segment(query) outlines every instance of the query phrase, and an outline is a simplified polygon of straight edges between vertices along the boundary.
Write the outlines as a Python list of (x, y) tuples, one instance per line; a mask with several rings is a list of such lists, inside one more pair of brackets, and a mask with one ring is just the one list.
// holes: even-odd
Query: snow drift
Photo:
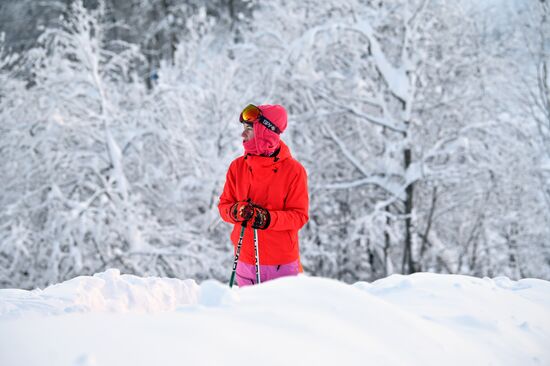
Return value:
[(90, 277), (83, 276), (39, 291), (0, 290), (0, 366), (54, 365), (58, 366), (161, 365), (240, 365), (250, 363), (269, 365), (294, 364), (315, 365), (550, 365), (550, 282), (533, 279), (513, 281), (506, 278), (482, 279), (467, 276), (420, 273), (408, 276), (395, 275), (372, 283), (361, 282), (351, 285), (328, 279), (303, 276), (280, 279), (254, 287), (229, 289), (227, 285), (214, 281), (206, 281), (199, 285), (195, 281), (161, 278), (140, 278), (110, 270)]

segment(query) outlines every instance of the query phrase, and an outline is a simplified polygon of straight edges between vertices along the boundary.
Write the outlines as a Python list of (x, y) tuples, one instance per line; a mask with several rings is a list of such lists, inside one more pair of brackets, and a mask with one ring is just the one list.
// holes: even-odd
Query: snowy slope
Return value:
[(303, 276), (272, 281), (258, 286), (232, 290), (217, 281), (206, 281), (199, 286), (192, 280), (135, 277), (110, 270), (91, 277), (80, 277), (39, 291), (0, 290), (0, 366), (53, 365), (57, 366), (186, 365), (437, 365), (550, 365), (550, 282), (532, 279), (514, 282), (506, 278), (484, 279), (464, 276), (421, 273), (408, 276), (395, 275), (371, 284), (364, 282), (348, 285), (333, 280)]

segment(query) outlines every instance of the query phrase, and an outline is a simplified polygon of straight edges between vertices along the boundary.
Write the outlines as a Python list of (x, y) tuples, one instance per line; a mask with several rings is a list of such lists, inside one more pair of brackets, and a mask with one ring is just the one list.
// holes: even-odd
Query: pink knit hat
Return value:
[[(279, 148), (280, 144), (280, 135), (270, 130), (260, 123), (254, 123), (254, 138), (248, 141), (243, 143), (245, 149), (245, 153), (253, 155), (264, 155), (269, 156)], [(287, 113), (283, 106), (279, 105), (261, 105), (257, 107), (261, 110), (264, 117), (277, 126), (282, 134), (287, 126)]]

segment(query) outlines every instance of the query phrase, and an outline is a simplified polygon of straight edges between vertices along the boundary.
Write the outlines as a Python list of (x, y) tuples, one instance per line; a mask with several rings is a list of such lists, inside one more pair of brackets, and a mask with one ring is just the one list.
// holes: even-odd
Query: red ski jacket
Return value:
[[(235, 225), (231, 234), (231, 240), (236, 250), (242, 223), (233, 220), (228, 212), (235, 202), (250, 200), (251, 202), (269, 210), (271, 218), (269, 227), (265, 230), (257, 230), (258, 236), (260, 264), (265, 265), (280, 265), (299, 260), (298, 230), (303, 227), (308, 220), (308, 205), (307, 174), (302, 165), (292, 157), (289, 148), (281, 140), (279, 153), (274, 157), (247, 155), (239, 157), (231, 163), (227, 173), (224, 189), (218, 206), (221, 217), (224, 221)], [(255, 264), (253, 230), (249, 225), (245, 231), (239, 259), (244, 263)]]

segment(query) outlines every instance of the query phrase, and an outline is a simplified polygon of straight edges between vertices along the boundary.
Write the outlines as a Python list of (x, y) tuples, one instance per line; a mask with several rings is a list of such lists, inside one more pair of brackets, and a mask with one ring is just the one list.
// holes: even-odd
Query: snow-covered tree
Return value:
[[(288, 108), (290, 121), (283, 138), (309, 172), (310, 221), (301, 232), (302, 256), (306, 272), (350, 281), (375, 279), (396, 272), (430, 271), (481, 275), (548, 276), (549, 200), (548, 104), (547, 3), (535, 1), (538, 11), (520, 12), (512, 23), (500, 7), (469, 2), (415, 1), (248, 1), (185, 2), (181, 1), (83, 2), (68, 1), (55, 3), (63, 18), (47, 24), (37, 47), (16, 62), (8, 50), (0, 51), (0, 126), (4, 193), (0, 197), (0, 286), (33, 287), (114, 266), (131, 273), (182, 277), (227, 279), (232, 258), (227, 225), (220, 221), (216, 204), (230, 161), (242, 153), (238, 113), (245, 104), (279, 103)], [(518, 47), (523, 33), (528, 52)]]
[[(137, 45), (106, 39), (102, 22), (103, 4), (93, 11), (86, 10), (80, 2), (75, 2), (68, 18), (62, 21), (59, 28), (49, 28), (41, 38), (42, 47), (33, 50), (29, 58), (32, 64), (33, 84), (26, 96), (32, 103), (20, 103), (5, 121), (7, 134), (2, 140), (6, 152), (9, 175), (4, 178), (9, 196), (2, 223), (2, 254), (11, 269), (1, 280), (4, 285), (16, 282), (20, 286), (42, 285), (85, 272), (92, 272), (109, 267), (120, 267), (131, 272), (179, 275), (165, 258), (179, 255), (187, 265), (202, 273), (208, 273), (209, 269), (200, 267), (202, 255), (197, 254), (200, 236), (190, 222), (176, 220), (174, 213), (182, 209), (173, 202), (182, 199), (182, 181), (194, 174), (195, 150), (180, 122), (188, 117), (184, 114), (168, 116), (156, 96), (147, 94), (145, 86), (135, 72), (143, 61)], [(200, 206), (191, 200), (183, 207), (188, 211), (201, 210)], [(111, 51), (114, 47), (110, 42), (116, 43), (117, 52)]]

